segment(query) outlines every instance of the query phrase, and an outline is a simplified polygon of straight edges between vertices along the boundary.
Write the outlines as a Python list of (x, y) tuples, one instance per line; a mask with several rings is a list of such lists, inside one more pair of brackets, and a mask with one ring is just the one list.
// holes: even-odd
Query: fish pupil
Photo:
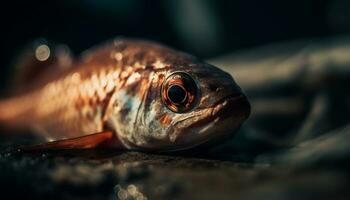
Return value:
[(176, 104), (178, 104), (182, 103), (186, 100), (187, 94), (185, 90), (182, 86), (176, 85), (172, 85), (168, 90), (168, 96), (169, 100)]

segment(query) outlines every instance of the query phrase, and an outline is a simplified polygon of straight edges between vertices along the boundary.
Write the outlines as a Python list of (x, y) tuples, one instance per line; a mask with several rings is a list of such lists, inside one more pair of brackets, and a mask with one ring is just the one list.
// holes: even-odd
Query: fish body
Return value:
[[(44, 136), (49, 141), (57, 141), (91, 135), (108, 130), (112, 132), (122, 148), (131, 149), (158, 150), (173, 150), (186, 149), (216, 139), (232, 135), (248, 117), (250, 110), (250, 106), (246, 97), (230, 75), (225, 72), (190, 55), (153, 42), (130, 39), (116, 39), (91, 49), (84, 53), (79, 58), (72, 61), (69, 68), (58, 73), (42, 76), (28, 84), (28, 88), (22, 94), (0, 101), (0, 123), (13, 128), (33, 129)], [(56, 64), (51, 64), (47, 68), (54, 68)]]

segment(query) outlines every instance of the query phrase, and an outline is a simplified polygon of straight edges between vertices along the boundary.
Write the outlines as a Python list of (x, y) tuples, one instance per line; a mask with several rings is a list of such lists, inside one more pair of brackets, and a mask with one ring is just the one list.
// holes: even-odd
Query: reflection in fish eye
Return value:
[(187, 96), (186, 91), (182, 86), (178, 85), (171, 85), (168, 90), (168, 94), (169, 100), (176, 104), (181, 103), (185, 101), (186, 97)]
[(167, 78), (163, 84), (162, 89), (162, 99), (167, 107), (172, 111), (182, 113), (187, 112), (196, 106), (198, 98), (199, 89), (196, 84), (192, 77), (186, 73), (180, 72), (176, 72), (167, 77)]

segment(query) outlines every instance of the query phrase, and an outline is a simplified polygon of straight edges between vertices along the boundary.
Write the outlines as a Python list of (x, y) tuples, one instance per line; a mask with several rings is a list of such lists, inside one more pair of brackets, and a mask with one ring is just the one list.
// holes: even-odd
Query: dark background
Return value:
[(37, 0), (25, 1), (14, 0), (2, 2), (0, 8), (0, 22), (1, 26), (0, 37), (0, 76), (3, 88), (19, 50), (25, 45), (39, 38), (46, 38), (47, 40), (67, 44), (76, 55), (94, 45), (116, 36), (137, 37), (158, 41), (198, 56), (208, 58), (244, 48), (252, 47), (269, 43), (302, 38), (317, 38), (349, 33), (350, 29), (350, 3), (345, 0), (287, 0), (283, 1), (277, 0), (266, 1), (252, 0), (219, 1), (209, 0), (168, 0), (164, 1), (118, 0), (90, 0), (74, 1), (70, 0), (52, 1), (43, 1)]

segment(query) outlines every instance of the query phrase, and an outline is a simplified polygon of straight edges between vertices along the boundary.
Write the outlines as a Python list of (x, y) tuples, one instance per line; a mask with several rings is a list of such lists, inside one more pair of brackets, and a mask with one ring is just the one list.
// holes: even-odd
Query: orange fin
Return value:
[(44, 152), (53, 151), (70, 150), (74, 150), (109, 149), (122, 149), (123, 147), (122, 143), (118, 139), (113, 132), (109, 131), (105, 131), (103, 132), (97, 133), (80, 137), (55, 141), (37, 145), (20, 147), (18, 150), (20, 152)]

